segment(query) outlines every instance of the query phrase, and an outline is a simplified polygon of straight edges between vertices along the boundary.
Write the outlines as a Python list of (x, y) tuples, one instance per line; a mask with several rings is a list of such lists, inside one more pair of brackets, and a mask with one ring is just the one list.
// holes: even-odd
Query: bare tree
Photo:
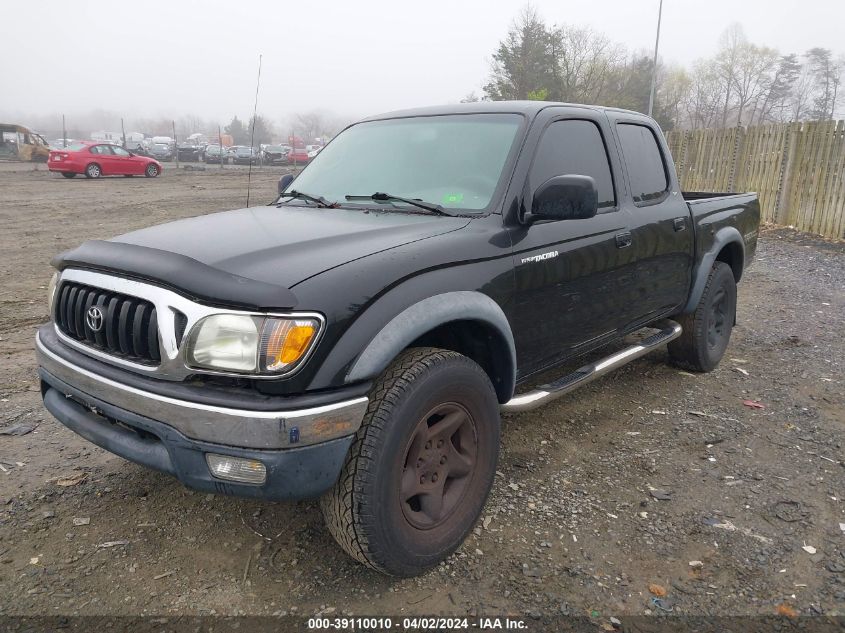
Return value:
[(717, 126), (724, 112), (724, 105), (727, 101), (725, 95), (725, 86), (722, 80), (722, 76), (716, 62), (712, 61), (702, 61), (695, 64), (692, 70), (690, 91), (686, 101), (686, 126), (692, 128), (705, 128)]
[(551, 89), (552, 94), (558, 93), (561, 100), (578, 103), (601, 103), (613, 96), (612, 89), (613, 71), (625, 64), (626, 56), (625, 50), (614, 44), (606, 37), (587, 28), (563, 26), (555, 28), (550, 34), (550, 41), (553, 47), (555, 64), (554, 71), (558, 84)]
[[(659, 68), (655, 103), (657, 107), (657, 111), (662, 113), (667, 120), (672, 122), (672, 126), (680, 126), (682, 121), (684, 104), (691, 92), (693, 81), (691, 76), (681, 67), (672, 67), (660, 72)], [(660, 122), (667, 129), (672, 129), (664, 123)]]
[(725, 127), (728, 123), (728, 116), (732, 106), (733, 91), (736, 81), (742, 50), (748, 43), (742, 26), (738, 23), (734, 23), (720, 36), (720, 47), (715, 59), (714, 67), (722, 84), (722, 90), (724, 97), (721, 118), (721, 126)]
[(778, 57), (777, 51), (771, 48), (757, 46), (753, 44), (747, 43), (739, 47), (737, 61), (733, 77), (733, 88), (735, 92), (736, 125), (751, 125), (757, 122), (758, 109), (770, 89), (777, 71)]

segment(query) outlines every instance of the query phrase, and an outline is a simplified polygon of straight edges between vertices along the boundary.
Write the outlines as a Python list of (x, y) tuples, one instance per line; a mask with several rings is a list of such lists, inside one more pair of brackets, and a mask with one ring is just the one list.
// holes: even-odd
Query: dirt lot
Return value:
[[(174, 480), (105, 453), (59, 425), (41, 408), (32, 347), (34, 327), (44, 321), (49, 257), (88, 238), (101, 238), (172, 219), (244, 206), (245, 170), (168, 171), (159, 179), (64, 180), (32, 167), (0, 166), (0, 272), (0, 425), (38, 424), (28, 435), (0, 437), (0, 614), (438, 614), (591, 615), (599, 624), (612, 615), (672, 612), (676, 614), (772, 614), (782, 604), (804, 615), (845, 613), (845, 476), (842, 431), (845, 420), (845, 247), (782, 231), (765, 233), (755, 264), (740, 285), (739, 323), (723, 365), (710, 375), (693, 376), (666, 365), (663, 351), (641, 360), (538, 412), (506, 417), (498, 477), (482, 522), (459, 552), (438, 569), (420, 578), (400, 581), (378, 575), (349, 560), (331, 541), (315, 503), (270, 504), (189, 492)], [(253, 201), (270, 200), (279, 170), (253, 172)]]

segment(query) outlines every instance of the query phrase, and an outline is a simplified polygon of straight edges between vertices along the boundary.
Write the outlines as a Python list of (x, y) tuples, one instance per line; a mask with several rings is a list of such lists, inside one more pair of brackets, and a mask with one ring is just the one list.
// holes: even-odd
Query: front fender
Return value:
[(516, 356), (514, 340), (507, 318), (499, 305), (488, 296), (476, 291), (455, 291), (432, 296), (413, 304), (391, 319), (366, 346), (346, 374), (346, 383), (373, 379), (381, 373), (399, 353), (424, 334), (437, 327), (453, 321), (479, 321), (493, 328), (499, 334), (510, 360), (506, 364), (508, 375), (501, 376), (499, 397), (507, 399), (512, 395), (515, 384), (516, 368)]
[(711, 246), (704, 252), (698, 265), (693, 274), (693, 284), (689, 299), (682, 312), (686, 314), (693, 312), (696, 308), (704, 291), (711, 269), (719, 253), (729, 244), (737, 243), (743, 255), (740, 261), (745, 262), (745, 245), (743, 238), (738, 229), (732, 226), (725, 226), (718, 230), (714, 236)]

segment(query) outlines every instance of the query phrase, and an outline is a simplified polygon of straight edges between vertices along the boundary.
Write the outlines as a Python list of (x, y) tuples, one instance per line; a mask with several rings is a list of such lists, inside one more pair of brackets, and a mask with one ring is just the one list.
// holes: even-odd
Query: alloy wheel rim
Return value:
[(431, 529), (444, 523), (460, 505), (476, 469), (478, 445), (475, 421), (465, 407), (456, 403), (445, 403), (435, 407), (419, 420), (405, 449), (402, 476), (400, 484), (400, 499), (403, 515), (408, 523), (419, 529)]
[(719, 288), (716, 292), (711, 303), (709, 323), (707, 338), (708, 347), (712, 349), (717, 346), (724, 336), (727, 326), (727, 294), (723, 288)]

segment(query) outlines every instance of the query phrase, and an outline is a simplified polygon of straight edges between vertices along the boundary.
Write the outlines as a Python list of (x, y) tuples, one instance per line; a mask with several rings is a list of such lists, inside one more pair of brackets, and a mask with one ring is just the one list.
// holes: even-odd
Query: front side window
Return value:
[[(366, 196), (379, 192), (401, 197), (418, 199), (458, 210), (481, 211), (490, 205), (523, 118), (519, 114), (481, 114), (415, 117), (364, 122), (350, 127), (339, 135), (313, 158), (308, 166), (297, 178), (291, 188), (345, 204), (347, 195)], [(390, 204), (397, 210), (413, 209), (404, 203)], [(292, 153), (298, 156), (307, 154), (304, 149), (297, 148)]]
[(127, 157), (129, 156), (129, 152), (124, 149), (120, 147), (114, 146), (112, 149), (113, 153), (118, 156)]
[(612, 175), (605, 145), (597, 124), (587, 120), (563, 120), (554, 122), (544, 131), (534, 158), (529, 178), (530, 186), (535, 190), (546, 181), (555, 176), (566, 175), (580, 175), (593, 177), (598, 191), (598, 210), (614, 208), (616, 204)]
[(644, 125), (621, 123), (617, 126), (623, 155), (625, 160), (629, 176), (633, 199), (635, 203), (645, 203), (659, 199), (668, 191), (668, 179), (665, 166), (660, 149), (652, 129)]

